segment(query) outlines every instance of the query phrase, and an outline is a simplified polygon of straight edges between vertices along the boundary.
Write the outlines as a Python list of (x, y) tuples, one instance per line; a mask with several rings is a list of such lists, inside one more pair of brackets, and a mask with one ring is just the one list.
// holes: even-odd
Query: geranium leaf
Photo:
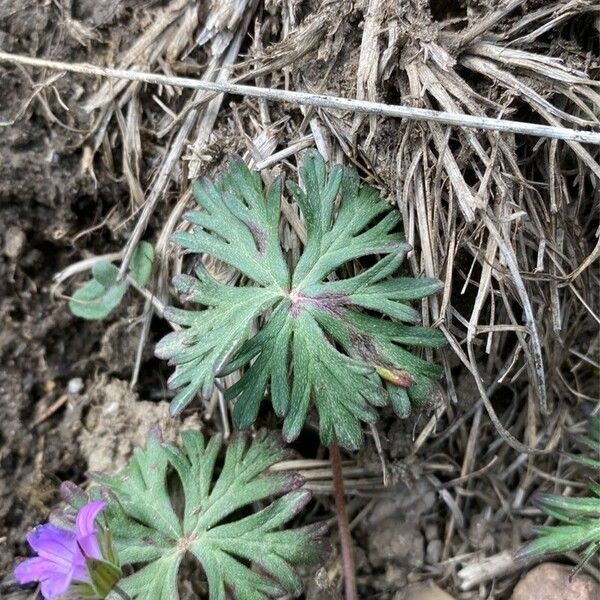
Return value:
[[(206, 396), (211, 392), (215, 377), (240, 371), (240, 379), (226, 391), (226, 397), (235, 403), (233, 417), (236, 427), (246, 428), (254, 422), (267, 391), (276, 414), (284, 419), (282, 432), (287, 441), (297, 438), (313, 405), (319, 414), (321, 440), (327, 444), (336, 439), (346, 448), (358, 448), (362, 442), (362, 422), (373, 423), (377, 415), (375, 408), (391, 401), (398, 414), (407, 416), (411, 404), (422, 405), (432, 399), (440, 369), (407, 351), (406, 347), (438, 348), (445, 340), (437, 330), (409, 325), (420, 321), (420, 312), (406, 303), (438, 292), (442, 285), (436, 280), (395, 276), (409, 248), (398, 228), (400, 218), (371, 187), (361, 186), (355, 171), (337, 166), (328, 171), (319, 153), (308, 153), (302, 168), (302, 184), (289, 181), (287, 186), (301, 211), (308, 236), (298, 261), (287, 264), (279, 238), (281, 182), (264, 190), (260, 178), (236, 158), (214, 183), (205, 179), (194, 186), (199, 209), (185, 215), (193, 229), (175, 234), (172, 240), (185, 251), (213, 257), (238, 270), (241, 276), (235, 285), (220, 284), (202, 267), (194, 276), (180, 276), (174, 281), (184, 300), (198, 304), (198, 310), (168, 309), (165, 316), (183, 327), (158, 343), (156, 354), (176, 365), (169, 386), (180, 389), (172, 404), (172, 413), (179, 413), (199, 393)], [(406, 394), (390, 392), (386, 379), (407, 389)]]
[[(149, 436), (145, 449), (139, 449), (126, 468), (116, 476), (95, 476), (96, 481), (108, 492), (109, 504), (106, 517), (121, 566), (134, 565), (137, 571), (118, 582), (118, 587), (132, 599), (177, 600), (178, 569), (186, 553), (193, 555), (202, 567), (209, 585), (209, 600), (219, 600), (225, 598), (265, 600), (287, 594), (298, 595), (303, 585), (293, 567), (311, 563), (321, 555), (325, 547), (322, 539), (323, 527), (318, 525), (289, 530), (284, 527), (303, 509), (312, 495), (301, 488), (304, 479), (293, 473), (268, 471), (269, 467), (284, 458), (284, 451), (274, 436), (260, 431), (252, 442), (242, 434), (234, 436), (227, 447), (223, 464), (217, 467), (223, 444), (220, 436), (214, 437), (207, 443), (200, 433), (189, 431), (182, 434), (182, 448), (162, 443)], [(172, 469), (177, 474), (183, 491), (183, 504), (176, 514), (173, 504), (178, 496), (169, 489), (167, 474)]]

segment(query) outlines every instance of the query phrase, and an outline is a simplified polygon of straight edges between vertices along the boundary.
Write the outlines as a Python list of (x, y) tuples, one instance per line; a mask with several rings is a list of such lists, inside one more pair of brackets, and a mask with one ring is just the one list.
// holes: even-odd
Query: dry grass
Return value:
[[(79, 102), (93, 117), (83, 141), (85, 166), (91, 172), (100, 163), (128, 186), (130, 205), (118, 209), (130, 240), (120, 253), (125, 258), (152, 223), (159, 264), (149, 287), (161, 303), (173, 302), (168, 281), (183, 265), (167, 241), (191, 199), (190, 181), (199, 175), (214, 173), (229, 152), (240, 152), (269, 182), (277, 171), (294, 172), (304, 149), (314, 144), (329, 161), (355, 163), (366, 180), (401, 211), (408, 241), (415, 247), (409, 258), (411, 272), (444, 280), (444, 294), (423, 304), (423, 321), (442, 327), (450, 347), (440, 358), (445, 366), (444, 403), (422, 420), (404, 464), (412, 465), (447, 510), (442, 561), (421, 573), (468, 590), (468, 570), (455, 575), (459, 566), (503, 549), (509, 529), (501, 523), (530, 516), (523, 507), (527, 497), (549, 477), (560, 478), (562, 466), (553, 452), (566, 442), (563, 434), (597, 401), (600, 248), (598, 210), (600, 182), (599, 147), (580, 143), (445, 126), (434, 122), (417, 122), (246, 98), (226, 101), (223, 94), (108, 80)], [(312, 1), (310, 10), (293, 2), (222, 1), (201, 10), (190, 0), (173, 0), (154, 16), (151, 25), (123, 50), (115, 49), (109, 66), (200, 78), (209, 82), (245, 82), (261, 87), (336, 95), (374, 102), (382, 101), (476, 117), (500, 117), (547, 125), (599, 131), (600, 101), (598, 42), (600, 8), (595, 0), (509, 1), (487, 11), (485, 2), (466, 2), (468, 9), (440, 15), (444, 3), (395, 3), (388, 0), (365, 0), (353, 8), (335, 0)], [(397, 493), (398, 474), (387, 489), (381, 482), (380, 459), (393, 472), (398, 461), (389, 455), (391, 424), (383, 422), (373, 439), (383, 438), (383, 451), (362, 456), (347, 469), (348, 487), (362, 499), (352, 505), (358, 515), (372, 508), (374, 498)], [(305, 234), (294, 207), (285, 203), (284, 241), (292, 252), (298, 253)], [(148, 296), (143, 312), (139, 350), (132, 379), (136, 382), (151, 328), (153, 302)], [(306, 464), (310, 484), (320, 493), (328, 493), (331, 479), (321, 463)], [(523, 568), (496, 557), (503, 578), (486, 597), (500, 597), (512, 584), (511, 575)], [(474, 540), (468, 525), (477, 515), (500, 537), (492, 545)], [(218, 389), (205, 411), (209, 420), (221, 408), (217, 426), (228, 429), (227, 410)], [(54, 79), (45, 76), (42, 97), (48, 120), (60, 110), (49, 98)], [(208, 265), (228, 278), (220, 265)]]

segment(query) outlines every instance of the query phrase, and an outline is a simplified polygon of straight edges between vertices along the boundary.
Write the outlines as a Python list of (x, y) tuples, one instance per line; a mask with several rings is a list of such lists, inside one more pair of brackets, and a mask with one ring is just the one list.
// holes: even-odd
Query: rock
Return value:
[(24, 247), (26, 240), (25, 234), (19, 227), (11, 226), (5, 231), (4, 254), (10, 258), (17, 258), (21, 253)]
[(81, 392), (84, 388), (84, 384), (83, 379), (79, 377), (76, 377), (69, 380), (67, 384), (67, 392), (70, 394), (77, 394)]
[(431, 582), (419, 583), (415, 583), (410, 585), (402, 592), (397, 593), (393, 598), (393, 600), (454, 600), (454, 597), (446, 592), (430, 581)]
[[(395, 592), (405, 589), (408, 583), (408, 576), (412, 568), (400, 566), (392, 562), (388, 562), (383, 575), (378, 574), (372, 577), (369, 585), (378, 592), (392, 594)], [(387, 595), (383, 595), (383, 598), (387, 598)], [(380, 598), (378, 594), (376, 598)]]
[(404, 588), (407, 584), (407, 576), (408, 574), (407, 569), (400, 567), (392, 563), (389, 563), (386, 568), (381, 587), (383, 590), (392, 591)]
[(435, 565), (440, 561), (442, 553), (442, 541), (438, 539), (434, 539), (427, 543), (426, 554), (426, 560), (427, 564), (431, 565)]
[(511, 600), (597, 600), (600, 596), (600, 586), (592, 577), (581, 572), (570, 582), (569, 578), (572, 568), (558, 563), (544, 563), (537, 566), (525, 574), (514, 589)]
[(415, 528), (399, 518), (389, 518), (382, 521), (369, 530), (368, 549), (368, 556), (372, 565), (378, 567), (384, 566), (389, 561), (413, 567), (422, 567), (424, 560), (424, 543), (423, 536)]
[(84, 423), (85, 427), (80, 435), (81, 452), (87, 460), (89, 470), (109, 474), (113, 474), (123, 468), (132, 454), (135, 447), (144, 445), (147, 434), (152, 427), (158, 426), (165, 441), (173, 443), (179, 443), (179, 431), (187, 429), (201, 429), (199, 417), (194, 414), (183, 421), (170, 417), (168, 402), (152, 402), (139, 400), (137, 394), (130, 389), (127, 382), (113, 379), (96, 387), (89, 392), (91, 406)]

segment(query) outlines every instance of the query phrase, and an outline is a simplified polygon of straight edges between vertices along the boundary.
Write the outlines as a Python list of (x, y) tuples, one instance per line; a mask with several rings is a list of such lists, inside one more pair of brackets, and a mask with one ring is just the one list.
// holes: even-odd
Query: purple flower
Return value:
[(42, 595), (47, 600), (57, 599), (68, 590), (72, 582), (81, 583), (90, 583), (91, 579), (86, 563), (86, 558), (103, 559), (98, 542), (95, 524), (96, 517), (106, 506), (105, 501), (92, 501), (81, 508), (77, 515), (74, 531), (49, 524), (40, 525), (28, 534), (27, 541), (38, 556), (24, 561), (15, 568), (15, 575), (20, 585), (36, 581), (40, 582)]

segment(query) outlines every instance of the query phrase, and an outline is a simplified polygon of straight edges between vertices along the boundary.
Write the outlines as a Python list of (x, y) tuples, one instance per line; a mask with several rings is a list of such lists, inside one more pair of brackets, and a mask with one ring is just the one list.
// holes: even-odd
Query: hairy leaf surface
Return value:
[(236, 427), (245, 428), (254, 422), (267, 391), (276, 414), (283, 418), (283, 435), (288, 442), (298, 436), (313, 404), (319, 417), (321, 439), (325, 445), (335, 440), (348, 449), (357, 449), (362, 443), (362, 423), (373, 423), (377, 416), (376, 407), (391, 403), (399, 414), (406, 417), (412, 404), (423, 405), (431, 399), (440, 370), (407, 350), (408, 346), (434, 348), (445, 342), (439, 331), (413, 325), (421, 319), (418, 311), (407, 303), (440, 291), (439, 281), (395, 276), (409, 248), (399, 230), (399, 214), (382, 201), (374, 189), (360, 185), (356, 171), (335, 166), (328, 174), (323, 159), (317, 153), (309, 153), (302, 168), (302, 186), (290, 181), (288, 187), (304, 218), (308, 240), (295, 264), (283, 251), (279, 237), (282, 183), (278, 180), (264, 190), (259, 174), (250, 172), (240, 160), (232, 160), (229, 169), (214, 183), (205, 179), (194, 186), (199, 209), (185, 215), (193, 229), (176, 234), (172, 240), (186, 251), (216, 258), (240, 272), (235, 286), (218, 282), (201, 266), (194, 276), (181, 275), (174, 281), (184, 300), (198, 304), (198, 310), (167, 309), (166, 317), (184, 328), (163, 338), (156, 348), (157, 355), (176, 365), (169, 386), (180, 389), (172, 404), (172, 412), (177, 414), (198, 394), (209, 395), (216, 377), (239, 371), (242, 378), (226, 391), (226, 397), (235, 402), (233, 416)]
[[(519, 550), (519, 556), (530, 556), (549, 553), (562, 553), (583, 549), (577, 570), (595, 554), (600, 550), (600, 484), (596, 481), (589, 481), (589, 494), (585, 497), (571, 497), (542, 493), (536, 494), (533, 501), (545, 514), (555, 519), (557, 523), (537, 528), (537, 537)], [(566, 456), (572, 461), (592, 470), (593, 476), (597, 480), (599, 470), (598, 451), (600, 447), (600, 414), (591, 418), (589, 425), (590, 434), (576, 437), (576, 441), (583, 449), (583, 453), (570, 453)]]
[[(127, 467), (117, 476), (95, 476), (96, 481), (113, 493), (106, 516), (121, 565), (136, 565), (137, 571), (117, 584), (133, 600), (177, 600), (178, 570), (186, 553), (190, 553), (201, 565), (208, 583), (210, 600), (223, 600), (230, 597), (241, 600), (265, 600), (286, 594), (297, 595), (303, 586), (293, 567), (311, 563), (321, 555), (325, 544), (319, 537), (324, 528), (318, 525), (286, 530), (285, 525), (301, 511), (310, 498), (310, 491), (299, 489), (304, 481), (296, 474), (268, 471), (269, 467), (284, 458), (284, 451), (272, 435), (262, 432), (250, 443), (244, 435), (235, 435), (228, 446), (222, 466), (218, 463), (223, 440), (218, 435), (207, 442), (200, 433), (189, 431), (182, 434), (183, 445), (181, 449), (149, 437), (145, 449), (138, 449)], [(168, 486), (167, 474), (172, 470), (177, 474), (183, 491), (183, 507), (175, 509), (181, 503)], [(265, 503), (262, 509), (253, 508), (256, 503)]]

